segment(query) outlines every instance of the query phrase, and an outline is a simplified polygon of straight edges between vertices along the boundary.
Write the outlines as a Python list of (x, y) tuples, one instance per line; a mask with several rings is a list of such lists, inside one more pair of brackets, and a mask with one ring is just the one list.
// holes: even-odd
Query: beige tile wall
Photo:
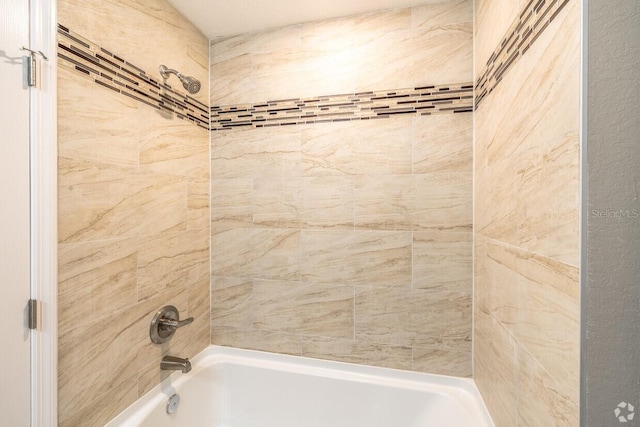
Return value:
[[(58, 83), (59, 199), (59, 426), (101, 426), (157, 384), (162, 377), (159, 365), (163, 354), (192, 357), (210, 342), (209, 132), (186, 121), (161, 115), (154, 109), (78, 76), (68, 69), (60, 66)], [(208, 104), (208, 41), (164, 0), (140, 2), (133, 0), (60, 0), (58, 4), (59, 22), (92, 41), (145, 70), (151, 76), (157, 78), (157, 68), (161, 62), (198, 78), (205, 84), (197, 98)], [(195, 316), (195, 322), (177, 333), (172, 341), (161, 346), (152, 344), (148, 335), (150, 321), (157, 309), (167, 304), (176, 305), (183, 316)]]
[[(579, 162), (580, 1), (571, 0), (525, 54), (503, 78), (494, 91), (482, 101), (475, 115), (474, 229), (475, 249), (475, 282), (474, 376), (497, 426), (578, 426), (579, 376)], [(527, 1), (475, 0), (476, 23), (475, 44), (477, 74)]]
[[(468, 113), (427, 116), (406, 116), (374, 120), (212, 132), (212, 343), (403, 369), (465, 376), (471, 376), (472, 116)], [(426, 6), (295, 26), (216, 41), (211, 46), (211, 105), (260, 102), (275, 98), (302, 97), (472, 81), (472, 1), (435, 2)]]

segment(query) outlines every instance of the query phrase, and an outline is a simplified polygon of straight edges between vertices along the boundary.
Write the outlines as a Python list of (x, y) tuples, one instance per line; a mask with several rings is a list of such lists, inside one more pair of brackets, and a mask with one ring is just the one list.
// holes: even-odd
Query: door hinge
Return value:
[(31, 87), (35, 87), (37, 84), (37, 75), (38, 65), (36, 56), (41, 56), (43, 60), (48, 61), (47, 56), (41, 51), (35, 51), (30, 49), (23, 46), (21, 50), (29, 52), (29, 55), (23, 58), (24, 77), (26, 86)]
[(38, 325), (40, 304), (39, 304), (38, 300), (30, 299), (28, 303), (28, 328), (33, 330), (37, 329)]

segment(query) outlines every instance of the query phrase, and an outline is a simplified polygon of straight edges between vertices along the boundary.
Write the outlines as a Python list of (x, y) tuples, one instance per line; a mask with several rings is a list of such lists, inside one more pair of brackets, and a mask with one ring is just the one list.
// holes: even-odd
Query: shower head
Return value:
[(193, 77), (183, 75), (174, 69), (170, 69), (164, 65), (162, 65), (158, 68), (163, 79), (168, 79), (171, 74), (175, 74), (179, 79), (184, 87), (189, 93), (194, 94), (198, 93), (201, 88), (201, 84), (200, 81)]

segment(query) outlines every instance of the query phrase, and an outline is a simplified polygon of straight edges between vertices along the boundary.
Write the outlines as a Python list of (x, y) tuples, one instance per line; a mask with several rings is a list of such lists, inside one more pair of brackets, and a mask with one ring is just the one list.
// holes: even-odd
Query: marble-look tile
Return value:
[(330, 227), (343, 228), (353, 228), (353, 204), (354, 182), (353, 177), (329, 176), (327, 177), (314, 177), (279, 179), (272, 179), (268, 178), (254, 181), (252, 200), (253, 204), (253, 223), (260, 226), (285, 227), (324, 228)]
[(411, 283), (411, 254), (412, 246), (411, 233), (407, 232), (332, 231), (314, 231), (302, 230), (301, 236), (302, 260), (300, 270), (302, 279), (307, 282), (336, 284), (367, 285), (389, 287), (409, 287)]
[(483, 305), (488, 306), (486, 271), (487, 251), (487, 239), (482, 234), (474, 233), (473, 236), (474, 249), (473, 258), (473, 292), (474, 298), (480, 301)]
[(150, 391), (164, 380), (168, 378), (173, 372), (159, 369), (162, 359), (163, 358), (158, 358), (145, 366), (138, 372), (137, 381), (137, 387), (138, 399)]
[(414, 7), (411, 9), (412, 15), (412, 27), (430, 28), (444, 26), (448, 26), (460, 23), (473, 22), (473, 0), (454, 0), (452, 1), (437, 1)]
[(283, 128), (263, 128), (243, 130), (236, 130), (212, 133), (212, 161), (211, 166), (212, 178), (216, 179), (225, 178), (259, 178), (267, 176), (272, 177), (284, 177), (301, 176), (302, 172), (301, 157), (301, 127), (296, 126)]
[(539, 145), (540, 152), (536, 159), (532, 159), (524, 170), (518, 203), (518, 242), (520, 247), (576, 266), (579, 265), (580, 249), (579, 239), (580, 211), (580, 146), (578, 133), (576, 132), (558, 140)]
[(498, 47), (501, 40), (506, 34), (512, 24), (527, 2), (524, 0), (474, 0), (475, 26), (475, 33), (474, 37), (475, 47), (475, 69), (477, 74), (481, 73), (494, 50)]
[(211, 241), (212, 263), (212, 274), (217, 276), (240, 277), (248, 277), (285, 280), (298, 280), (300, 275), (300, 230), (285, 230), (256, 228), (254, 229), (233, 229), (214, 234)]
[(305, 177), (304, 179), (302, 207), (300, 211), (301, 224), (306, 228), (352, 228), (354, 224), (354, 192), (355, 182), (353, 177), (329, 176), (325, 177)]
[(304, 183), (301, 177), (285, 179), (271, 179), (267, 177), (263, 179), (255, 180), (252, 193), (253, 211), (253, 222), (257, 225), (264, 227), (288, 227), (295, 228), (300, 227), (300, 216), (299, 212), (301, 208), (304, 189)]
[(520, 303), (520, 292), (517, 262), (519, 251), (515, 248), (489, 239), (486, 244), (485, 276), (486, 286), (485, 305), (497, 320), (513, 334), (518, 326)]
[(59, 158), (59, 217), (59, 242), (63, 243), (147, 234), (185, 229), (186, 211), (186, 182), (184, 178), (174, 176), (145, 173), (130, 169), (104, 165), (83, 161)]
[(210, 210), (210, 192), (211, 182), (207, 174), (207, 178), (188, 179), (187, 186), (187, 211), (186, 230), (203, 229), (209, 229), (211, 217)]
[(177, 233), (167, 233), (151, 236), (146, 236), (139, 243), (137, 276), (138, 280), (138, 300), (142, 301), (173, 288), (193, 285), (209, 277), (209, 243), (210, 235), (207, 229)]
[(375, 90), (382, 88), (403, 88), (445, 82), (464, 82), (473, 80), (472, 62), (473, 58), (473, 24), (471, 18), (468, 21), (446, 25), (430, 27), (418, 27), (410, 30), (384, 33), (381, 37), (361, 47), (358, 52), (361, 58), (357, 65), (356, 78), (357, 82), (356, 91)]
[(215, 179), (211, 180), (211, 219), (212, 231), (215, 233), (233, 228), (251, 228), (253, 225), (253, 202), (252, 198), (253, 190), (253, 178), (235, 178), (233, 179)]
[(438, 349), (429, 349), (417, 347), (413, 349), (413, 362), (412, 369), (416, 371), (435, 374), (470, 378), (472, 375), (472, 355), (470, 351), (457, 351)]
[[(154, 78), (160, 78), (158, 71), (158, 58), (162, 58), (163, 62), (171, 68), (175, 68), (204, 82), (208, 81), (208, 68), (206, 63), (202, 64), (201, 58), (207, 56), (208, 41), (202, 34), (167, 2), (153, 1), (157, 12), (150, 13), (146, 3), (117, 0), (90, 0), (86, 1), (72, 0), (65, 0), (58, 6), (58, 22), (72, 29), (93, 42), (111, 51), (116, 51), (119, 56), (141, 68)], [(208, 93), (202, 91), (194, 97), (205, 103), (208, 103)], [(154, 48), (141, 49), (141, 40), (147, 40)], [(171, 81), (172, 86), (179, 87), (176, 83)], [(195, 60), (193, 52), (199, 53)], [(115, 28), (113, 23), (119, 23)]]
[(256, 280), (253, 284), (252, 302), (253, 306), (253, 327), (258, 330), (276, 331), (300, 334), (340, 338), (353, 338), (354, 330), (354, 292), (353, 287), (347, 286)]
[(579, 401), (579, 370), (580, 332), (579, 309), (579, 268), (561, 263), (552, 259), (522, 251), (518, 255), (517, 264), (520, 277), (520, 303), (518, 312), (519, 320), (516, 332), (517, 339), (545, 368), (558, 383), (564, 394), (574, 401)]
[(474, 305), (474, 378), (496, 426), (517, 426), (516, 419), (518, 368), (518, 351), (516, 343), (506, 329), (492, 316), (487, 308), (475, 300)]
[(133, 375), (124, 382), (116, 384), (106, 392), (92, 395), (93, 400), (85, 406), (72, 412), (70, 411), (60, 412), (58, 419), (58, 423), (59, 427), (91, 427), (104, 425), (135, 402), (138, 398), (138, 387)]
[(344, 175), (368, 175), (411, 174), (411, 118), (400, 118), (360, 121), (343, 123), (319, 124), (306, 128), (302, 134), (302, 159), (305, 176)]
[(413, 173), (420, 174), (439, 172), (448, 173), (458, 172), (463, 173), (470, 173), (472, 169), (473, 146), (472, 129), (472, 114), (442, 114), (438, 115), (415, 117), (413, 121), (412, 151)]
[(471, 344), (471, 296), (459, 294), (445, 290), (411, 290), (407, 289), (356, 287), (355, 320), (356, 339), (360, 339), (389, 344), (469, 351)]
[(307, 67), (322, 71), (321, 73), (296, 70), (270, 74), (259, 74), (254, 76), (253, 98), (258, 102), (264, 102), (287, 99), (300, 98), (308, 98), (322, 94), (356, 93), (356, 78), (353, 73), (345, 72), (345, 67), (351, 59), (350, 51), (342, 50), (316, 59), (316, 63)]
[[(210, 276), (207, 274), (204, 278), (187, 288), (187, 312), (186, 316), (194, 317), (194, 321), (187, 330), (187, 342), (185, 354), (189, 357), (194, 357), (210, 345), (211, 327), (211, 316), (210, 312), (211, 302), (211, 283)], [(207, 271), (209, 270), (208, 261), (207, 263)]]
[(253, 323), (253, 281), (249, 279), (212, 276), (211, 281), (211, 324), (215, 326), (223, 326), (247, 329), (252, 329)]
[(422, 230), (440, 227), (470, 229), (472, 218), (472, 204), (471, 200), (472, 186), (470, 174), (451, 173), (450, 174), (398, 175), (392, 176), (357, 177), (355, 191), (355, 225), (360, 228), (402, 230)]
[(520, 350), (518, 354), (519, 366), (518, 373), (518, 392), (517, 425), (525, 427), (552, 426), (565, 427), (577, 427), (579, 423), (579, 404), (565, 393), (562, 388), (537, 361), (525, 350)]
[(114, 307), (125, 307), (137, 303), (137, 277), (136, 273), (138, 256), (136, 241), (130, 238), (104, 241), (61, 244), (58, 248), (58, 330), (61, 335), (73, 328), (88, 324), (113, 312)]
[(155, 311), (165, 303), (175, 302), (179, 297), (179, 292), (169, 292), (142, 303), (114, 312), (112, 316), (68, 331), (59, 337), (58, 381), (59, 385), (58, 402), (61, 419), (72, 417), (77, 411), (92, 409), (97, 411), (105, 403), (95, 400), (97, 396), (102, 396), (127, 384), (136, 387), (138, 370), (156, 357), (160, 357), (166, 348), (154, 348), (148, 336), (149, 323)]
[(211, 65), (210, 76), (210, 84), (211, 90), (209, 104), (214, 105), (246, 104), (254, 102), (253, 94), (254, 84), (254, 79), (252, 75), (252, 69), (253, 55), (249, 54), (245, 54), (240, 56), (220, 62)]
[(229, 327), (212, 325), (211, 336), (211, 340), (212, 344), (217, 345), (256, 350), (301, 356), (301, 337), (296, 335), (287, 333), (258, 330), (252, 330), (238, 329)]
[(257, 32), (247, 33), (214, 39), (211, 43), (211, 56), (210, 61), (212, 65), (246, 54), (276, 52), (287, 48), (298, 47), (301, 45), (300, 31), (300, 25), (290, 25), (292, 26), (283, 27)]
[(302, 341), (302, 356), (323, 359), (327, 359), (331, 360), (397, 369), (412, 370), (412, 347), (391, 345), (348, 339), (317, 337), (305, 337)]
[[(519, 186), (522, 179), (521, 172), (518, 168), (518, 163), (506, 159), (488, 167), (477, 169), (474, 173), (474, 182), (475, 206), (474, 213), (475, 217), (474, 229), (486, 237), (512, 244), (517, 244), (517, 211)], [(479, 107), (484, 108), (485, 104)]]
[(332, 51), (345, 46), (353, 48), (379, 38), (382, 28), (387, 32), (395, 32), (411, 28), (412, 11), (410, 7), (382, 12), (376, 12), (328, 20), (319, 21), (306, 24), (301, 27), (301, 37), (302, 49), (314, 51)]
[(471, 295), (472, 287), (472, 234), (471, 229), (465, 230), (436, 230), (413, 233), (413, 280), (412, 288), (417, 289), (438, 289)]
[(138, 166), (138, 136), (136, 128), (138, 113), (143, 109), (138, 109), (138, 103), (132, 99), (101, 87), (90, 81), (78, 78), (69, 70), (59, 66), (58, 77), (58, 152), (58, 156), (116, 165)]
[(138, 120), (136, 128), (139, 133), (139, 164), (141, 169), (158, 173), (184, 176), (192, 178), (200, 178), (209, 176), (209, 132), (191, 123), (172, 116), (168, 117), (163, 113), (153, 108), (141, 108), (137, 116)]

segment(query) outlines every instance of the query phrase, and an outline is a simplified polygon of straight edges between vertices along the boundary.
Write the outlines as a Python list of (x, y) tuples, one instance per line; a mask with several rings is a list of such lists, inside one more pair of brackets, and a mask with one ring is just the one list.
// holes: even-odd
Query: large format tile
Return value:
[(496, 319), (514, 335), (518, 326), (521, 308), (520, 281), (517, 264), (520, 251), (513, 247), (491, 240), (487, 240), (486, 246), (485, 273), (486, 291), (484, 304)]
[(305, 337), (302, 343), (302, 356), (315, 358), (335, 360), (350, 363), (355, 363), (376, 366), (398, 369), (412, 370), (412, 348), (407, 346), (390, 345), (359, 340), (321, 337)]
[(279, 179), (267, 179), (255, 180), (252, 195), (254, 224), (261, 226), (284, 227), (324, 228), (328, 227), (345, 228), (353, 228), (353, 204), (354, 182), (352, 177), (330, 176), (326, 177), (314, 177)]
[(209, 132), (187, 121), (172, 116), (168, 117), (154, 108), (140, 108), (136, 129), (139, 133), (139, 145), (138, 149), (139, 163), (141, 169), (158, 173), (184, 176), (196, 179), (209, 176), (210, 161), (209, 156)]
[(147, 236), (139, 243), (138, 264), (138, 300), (142, 301), (173, 288), (194, 285), (209, 277), (209, 231), (205, 229), (178, 233), (167, 233), (151, 236)]
[(58, 145), (58, 156), (117, 165), (125, 165), (138, 166), (138, 151), (137, 114), (141, 111), (135, 100), (105, 89), (88, 80), (78, 78), (64, 67), (59, 67), (58, 74)]
[(472, 377), (472, 356), (471, 351), (456, 351), (445, 349), (437, 349), (413, 348), (413, 364), (412, 369), (416, 371), (442, 375), (446, 375), (460, 377)]
[(355, 316), (356, 338), (376, 342), (399, 345), (468, 351), (471, 345), (471, 296), (443, 290), (409, 290), (393, 288), (380, 288), (356, 287)]
[(467, 173), (472, 171), (473, 144), (472, 131), (472, 114), (443, 114), (439, 115), (415, 117), (413, 121), (412, 152), (413, 173), (419, 174), (439, 172), (450, 173), (456, 172)]
[(250, 279), (212, 276), (211, 281), (211, 324), (215, 326), (223, 326), (248, 329), (253, 328), (253, 281)]
[(574, 401), (579, 401), (579, 371), (580, 331), (579, 308), (579, 269), (551, 259), (522, 251), (518, 256), (517, 264), (520, 277), (520, 303), (518, 312), (519, 320), (516, 332), (517, 339), (545, 368), (561, 387), (564, 394)]
[(62, 244), (58, 246), (58, 329), (61, 335), (73, 328), (85, 325), (110, 314), (114, 309), (134, 305), (137, 301), (137, 266), (138, 256), (136, 239), (128, 238), (102, 241)]
[(211, 340), (212, 344), (240, 348), (300, 356), (301, 352), (302, 338), (297, 335), (286, 333), (269, 331), (245, 329), (240, 329), (229, 327), (212, 325), (211, 334)]
[(157, 233), (168, 231), (184, 230), (186, 218), (186, 180), (180, 177), (139, 172), (134, 169), (123, 168), (70, 159), (59, 158), (59, 242), (73, 242)]
[(266, 128), (212, 132), (211, 139), (212, 143), (211, 150), (212, 159), (211, 168), (212, 178), (258, 178), (266, 176), (275, 177), (281, 177), (300, 176), (302, 171), (301, 160), (301, 141), (300, 136), (301, 130), (297, 127), (275, 128)]
[(416, 289), (427, 289), (431, 288), (451, 291), (471, 295), (472, 287), (472, 230), (443, 230), (435, 229), (430, 231), (418, 232), (413, 232), (413, 278), (412, 287)]
[(496, 426), (502, 427), (515, 426), (517, 409), (518, 353), (517, 344), (508, 332), (490, 313), (487, 308), (476, 300), (474, 304), (474, 378)]
[(305, 175), (310, 176), (339, 175), (366, 175), (411, 174), (411, 123), (410, 118), (395, 118), (352, 122), (336, 124), (319, 124), (306, 128), (302, 134), (302, 159)]
[(352, 338), (354, 334), (354, 315), (353, 311), (354, 297), (353, 287), (334, 285), (271, 281), (254, 281), (252, 300), (253, 306), (253, 328), (260, 330), (277, 331), (309, 335), (342, 338)]
[(241, 227), (246, 228), (251, 228), (253, 223), (253, 202), (252, 198), (253, 190), (253, 178), (234, 178), (232, 179), (211, 179), (211, 224), (214, 233), (228, 229)]
[(233, 229), (214, 234), (211, 241), (212, 263), (212, 274), (217, 276), (242, 277), (289, 280), (298, 280), (300, 273), (300, 230), (254, 228), (256, 229)]
[(519, 361), (517, 422), (517, 426), (529, 427), (546, 426), (550, 425), (566, 427), (577, 427), (579, 423), (579, 406), (576, 401), (566, 394), (556, 380), (525, 350), (520, 350), (518, 357)]
[(466, 229), (471, 228), (472, 214), (471, 196), (472, 192), (471, 173), (448, 173), (444, 174), (404, 175), (372, 177), (357, 177), (355, 192), (355, 226), (361, 228), (399, 230), (422, 230), (435, 228)]
[(411, 233), (407, 232), (332, 231), (310, 231), (302, 230), (301, 235), (302, 258), (301, 263), (301, 277), (304, 281), (320, 283), (383, 286), (388, 287), (409, 287), (411, 283)]

